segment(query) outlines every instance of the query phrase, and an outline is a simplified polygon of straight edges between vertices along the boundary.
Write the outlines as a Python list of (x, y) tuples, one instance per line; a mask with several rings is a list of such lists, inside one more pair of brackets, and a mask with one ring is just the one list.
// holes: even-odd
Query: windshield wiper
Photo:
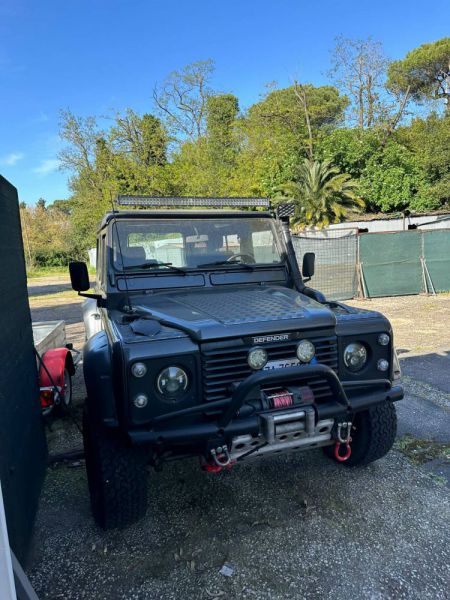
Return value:
[(220, 260), (222, 261), (216, 261), (197, 265), (197, 268), (205, 268), (213, 266), (232, 266), (234, 267), (239, 266), (249, 270), (254, 270), (254, 266), (244, 262), (240, 262), (224, 260)]
[(158, 262), (147, 262), (140, 264), (123, 266), (124, 270), (134, 270), (132, 269), (143, 270), (158, 269), (161, 267), (166, 267), (168, 270), (178, 272), (184, 275), (186, 275), (185, 269), (178, 267), (174, 266), (171, 262), (162, 262), (156, 261)]

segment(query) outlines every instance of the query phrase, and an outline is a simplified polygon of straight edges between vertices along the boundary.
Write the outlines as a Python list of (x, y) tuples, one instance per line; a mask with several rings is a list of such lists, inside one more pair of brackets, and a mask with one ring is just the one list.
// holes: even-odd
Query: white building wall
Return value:
[(406, 231), (409, 225), (421, 225), (419, 229), (423, 230), (427, 229), (450, 229), (450, 214), (446, 215), (428, 215), (413, 217), (406, 217), (404, 222), (403, 218), (387, 219), (380, 219), (368, 221), (349, 221), (337, 224), (330, 225), (329, 228), (333, 230), (340, 229), (347, 229), (352, 228), (367, 229), (370, 233), (375, 232), (402, 231), (405, 226)]

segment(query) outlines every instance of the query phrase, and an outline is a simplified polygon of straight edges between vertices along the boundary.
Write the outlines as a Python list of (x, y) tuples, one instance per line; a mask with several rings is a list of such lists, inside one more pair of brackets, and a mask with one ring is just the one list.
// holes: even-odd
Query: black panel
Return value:
[(20, 561), (24, 560), (29, 542), (45, 470), (47, 450), (40, 411), (36, 360), (34, 354), (30, 311), (28, 301), (17, 191), (10, 183), (0, 176), (0, 270), (1, 274), (0, 297), (0, 474), (11, 546)]

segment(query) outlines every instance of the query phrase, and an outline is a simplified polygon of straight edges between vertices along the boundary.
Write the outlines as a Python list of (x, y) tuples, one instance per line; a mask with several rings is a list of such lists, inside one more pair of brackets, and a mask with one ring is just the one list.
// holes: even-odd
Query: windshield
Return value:
[[(193, 218), (177, 219), (135, 219), (115, 221), (113, 243), (114, 265), (117, 270), (147, 268), (203, 268), (211, 266), (266, 264), (278, 264), (281, 260), (281, 252), (277, 235), (273, 220), (269, 218)], [(123, 256), (123, 265), (120, 255), (120, 249)]]

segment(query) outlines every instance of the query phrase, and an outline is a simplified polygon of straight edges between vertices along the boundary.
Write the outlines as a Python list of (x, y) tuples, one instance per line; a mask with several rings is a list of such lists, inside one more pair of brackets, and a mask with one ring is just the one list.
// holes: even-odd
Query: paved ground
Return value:
[[(231, 473), (204, 475), (194, 460), (175, 464), (150, 477), (151, 499), (147, 519), (126, 531), (104, 533), (95, 526), (90, 515), (84, 466), (78, 462), (59, 464), (49, 469), (40, 507), (28, 573), (40, 598), (97, 599), (296, 599), (447, 599), (450, 580), (450, 511), (448, 489), (448, 455), (450, 443), (450, 331), (445, 326), (450, 318), (450, 296), (434, 298), (416, 297), (359, 302), (363, 306), (382, 310), (392, 319), (404, 369), (407, 400), (398, 404), (399, 436), (396, 447), (388, 456), (363, 470), (340, 468), (327, 460), (320, 451), (268, 459), (256, 466), (238, 465)], [(65, 294), (31, 301), (34, 320), (66, 318), (68, 334), (77, 344), (83, 341), (79, 300)], [(48, 436), (51, 451), (77, 448), (80, 443), (80, 435), (70, 419), (55, 421)], [(84, 393), (79, 374), (77, 380), (77, 404)], [(218, 572), (227, 563), (233, 573), (229, 578)]]

